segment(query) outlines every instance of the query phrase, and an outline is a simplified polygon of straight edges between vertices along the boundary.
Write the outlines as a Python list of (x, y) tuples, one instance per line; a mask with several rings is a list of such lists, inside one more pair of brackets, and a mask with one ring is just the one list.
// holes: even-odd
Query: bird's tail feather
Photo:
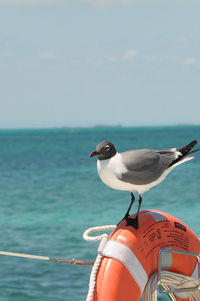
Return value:
[(180, 161), (182, 161), (186, 155), (189, 155), (200, 150), (200, 148), (197, 149), (192, 151), (190, 150), (197, 144), (197, 140), (194, 140), (190, 142), (190, 143), (183, 147), (179, 149), (178, 148), (178, 152), (180, 152), (180, 153), (179, 157), (172, 162), (169, 166), (169, 167), (179, 162)]
[(197, 140), (194, 140), (190, 142), (190, 143), (183, 147), (178, 150), (182, 155), (183, 156), (187, 155), (193, 147), (197, 144)]

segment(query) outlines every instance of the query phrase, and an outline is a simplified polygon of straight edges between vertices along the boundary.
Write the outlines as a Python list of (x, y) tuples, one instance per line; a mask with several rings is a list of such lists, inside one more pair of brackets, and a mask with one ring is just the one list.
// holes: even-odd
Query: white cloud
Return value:
[(39, 55), (40, 58), (43, 59), (49, 60), (56, 59), (57, 57), (57, 56), (53, 50), (47, 49), (46, 50), (42, 50)]
[(186, 59), (181, 60), (181, 63), (187, 65), (193, 65), (199, 62), (199, 58), (195, 57), (191, 57)]
[(137, 57), (138, 56), (138, 52), (134, 49), (130, 49), (126, 51), (122, 54), (118, 56), (113, 55), (107, 58), (108, 60), (108, 61), (112, 62), (116, 62), (125, 61), (131, 60)]
[(164, 64), (173, 63), (185, 65), (195, 65), (200, 63), (200, 58), (196, 57), (191, 57), (193, 56), (183, 59), (182, 58), (175, 56), (169, 56), (151, 55), (138, 53), (138, 51), (134, 49), (130, 49), (126, 51), (120, 56), (112, 56), (108, 57), (108, 61), (115, 63), (122, 61), (126, 62), (127, 61), (134, 60), (138, 58), (140, 62), (143, 62), (151, 64)]
[(198, 65), (196, 64), (200, 63), (200, 58), (196, 57), (192, 57), (192, 56), (187, 58), (183, 58), (185, 59), (176, 56), (172, 56), (170, 59), (172, 60), (170, 61), (173, 61), (179, 64), (186, 65)]
[(128, 60), (132, 59), (138, 56), (137, 51), (135, 49), (131, 49), (127, 51), (121, 56), (121, 60), (125, 61)]
[(194, 65), (200, 62), (200, 58), (196, 57), (190, 57), (183, 59), (179, 57), (175, 56), (149, 56), (147, 55), (143, 57), (148, 63), (175, 63), (185, 65)]

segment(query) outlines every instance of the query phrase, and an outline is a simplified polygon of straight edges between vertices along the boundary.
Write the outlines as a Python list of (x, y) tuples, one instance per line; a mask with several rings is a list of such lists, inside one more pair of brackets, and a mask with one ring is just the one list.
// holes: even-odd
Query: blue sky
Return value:
[(200, 0), (165, 0), (161, 1), (151, 0), (59, 0), (0, 0), (0, 105), (0, 128), (78, 126), (92, 126), (101, 124), (112, 125), (120, 124), (126, 126), (155, 125), (200, 124), (200, 31)]

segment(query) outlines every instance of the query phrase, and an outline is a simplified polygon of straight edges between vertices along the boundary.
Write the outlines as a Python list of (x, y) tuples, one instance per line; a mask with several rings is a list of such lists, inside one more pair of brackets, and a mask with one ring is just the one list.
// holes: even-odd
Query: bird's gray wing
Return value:
[(121, 153), (122, 163), (126, 166), (125, 170), (120, 174), (118, 174), (118, 178), (123, 181), (126, 182), (137, 185), (144, 185), (152, 182), (158, 179), (164, 171), (168, 168), (170, 164), (176, 157), (175, 152), (176, 149), (163, 150), (159, 151), (147, 149), (137, 150), (129, 151)]

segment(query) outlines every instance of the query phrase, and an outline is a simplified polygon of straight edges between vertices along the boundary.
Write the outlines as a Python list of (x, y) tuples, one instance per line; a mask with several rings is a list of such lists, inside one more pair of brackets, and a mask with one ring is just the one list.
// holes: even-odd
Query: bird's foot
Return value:
[(126, 226), (131, 226), (135, 228), (136, 229), (138, 229), (139, 226), (138, 221), (138, 214), (135, 218), (131, 218), (128, 216), (131, 216), (126, 214), (122, 220), (116, 225), (118, 226), (124, 219), (126, 222)]
[(135, 198), (132, 192), (131, 193), (131, 202), (127, 210), (125, 215), (121, 221), (116, 225), (118, 226), (124, 219), (126, 222), (126, 226), (131, 226), (135, 228), (136, 229), (138, 229), (139, 225), (138, 224), (138, 217), (141, 205), (142, 199), (141, 195), (139, 195), (139, 204), (136, 216), (135, 218), (130, 218), (130, 213), (129, 215), (132, 206), (134, 202)]
[(139, 226), (138, 221), (138, 215), (134, 218), (130, 218), (129, 216), (125, 217), (124, 218), (126, 222), (126, 226), (131, 226), (135, 228), (137, 230)]

